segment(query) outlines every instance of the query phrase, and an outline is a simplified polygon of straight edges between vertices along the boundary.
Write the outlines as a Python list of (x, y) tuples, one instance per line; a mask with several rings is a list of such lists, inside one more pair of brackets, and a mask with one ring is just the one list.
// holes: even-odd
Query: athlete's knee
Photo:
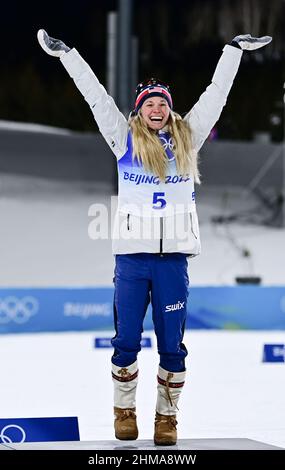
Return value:
[(141, 347), (141, 339), (142, 338), (138, 337), (120, 336), (122, 335), (114, 337), (111, 342), (114, 348), (123, 351), (127, 353), (131, 353), (136, 354), (140, 351)]

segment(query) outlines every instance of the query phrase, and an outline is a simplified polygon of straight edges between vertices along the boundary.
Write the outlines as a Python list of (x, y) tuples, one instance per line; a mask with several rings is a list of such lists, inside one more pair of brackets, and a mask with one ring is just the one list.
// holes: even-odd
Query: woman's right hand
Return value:
[(37, 37), (40, 45), (46, 53), (52, 56), (56, 57), (60, 57), (65, 54), (65, 53), (70, 51), (70, 48), (67, 46), (60, 40), (50, 37), (44, 29), (40, 29), (39, 31), (38, 29)]
[(244, 34), (246, 35), (239, 35), (234, 37), (231, 43), (231, 45), (232, 45), (239, 48), (243, 50), (247, 50), (249, 51), (258, 49), (268, 44), (272, 41), (272, 36), (253, 37), (249, 34)]

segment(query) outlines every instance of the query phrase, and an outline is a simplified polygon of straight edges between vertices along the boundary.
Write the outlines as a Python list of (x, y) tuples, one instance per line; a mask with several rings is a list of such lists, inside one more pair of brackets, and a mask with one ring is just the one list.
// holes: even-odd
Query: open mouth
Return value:
[(159, 116), (154, 116), (149, 119), (153, 122), (161, 122), (163, 118)]

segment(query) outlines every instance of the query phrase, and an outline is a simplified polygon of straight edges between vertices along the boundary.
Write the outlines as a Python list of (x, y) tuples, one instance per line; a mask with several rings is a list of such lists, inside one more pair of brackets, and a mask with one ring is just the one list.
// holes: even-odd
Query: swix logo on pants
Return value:
[(166, 306), (165, 311), (166, 312), (168, 312), (182, 309), (183, 307), (184, 309), (185, 301), (181, 302), (182, 301), (178, 301), (178, 303), (169, 305)]

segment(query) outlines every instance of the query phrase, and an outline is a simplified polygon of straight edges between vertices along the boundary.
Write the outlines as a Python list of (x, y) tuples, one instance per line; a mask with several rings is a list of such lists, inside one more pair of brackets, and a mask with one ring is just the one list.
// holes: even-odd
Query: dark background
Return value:
[[(218, 124), (218, 138), (250, 140), (256, 132), (269, 132), (273, 141), (282, 140), (284, 61), (284, 31), (285, 1), (279, 0), (133, 0), (133, 32), (139, 39), (139, 80), (155, 75), (171, 85), (175, 111), (183, 114), (189, 110), (209, 83), (224, 44), (230, 41), (235, 35), (249, 33), (256, 36), (273, 35), (273, 43), (260, 51), (244, 53), (242, 63), (227, 105)], [(96, 124), (87, 105), (58, 60), (45, 54), (38, 44), (36, 37), (37, 30), (44, 27), (51, 36), (61, 39), (71, 47), (76, 47), (92, 68), (102, 83), (106, 86), (106, 36), (107, 12), (118, 9), (119, 2), (115, 0), (101, 1), (83, 0), (79, 1), (37, 2), (26, 2), (18, 0), (2, 3), (0, 19), (1, 56), (0, 93), (0, 120), (35, 122), (78, 130), (97, 131)]]

